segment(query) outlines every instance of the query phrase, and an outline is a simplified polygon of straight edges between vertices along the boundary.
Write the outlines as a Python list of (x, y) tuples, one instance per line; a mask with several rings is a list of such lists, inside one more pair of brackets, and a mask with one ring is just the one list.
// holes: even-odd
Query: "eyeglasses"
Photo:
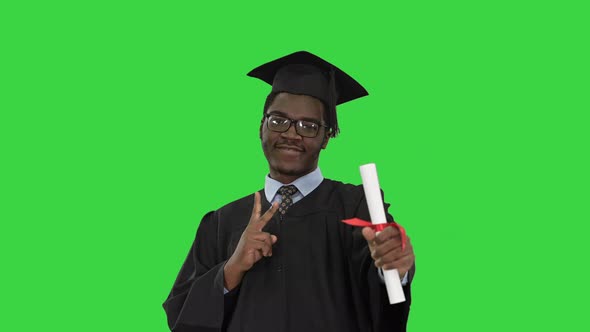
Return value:
[(305, 120), (293, 120), (286, 117), (281, 116), (274, 114), (265, 114), (265, 117), (268, 119), (267, 124), (268, 129), (272, 131), (282, 133), (288, 131), (292, 124), (295, 124), (295, 129), (297, 134), (304, 137), (312, 138), (316, 137), (319, 131), (320, 127), (328, 128), (328, 126), (313, 121)]

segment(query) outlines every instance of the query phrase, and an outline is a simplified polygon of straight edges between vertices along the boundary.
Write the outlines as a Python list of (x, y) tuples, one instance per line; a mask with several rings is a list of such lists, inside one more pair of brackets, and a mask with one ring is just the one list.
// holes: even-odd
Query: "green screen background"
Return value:
[(267, 85), (244, 74), (266, 61), (303, 49), (316, 53), (348, 72), (368, 89), (371, 95), (338, 108), (342, 133), (323, 152), (320, 163), (324, 176), (360, 185), (359, 165), (375, 161), (392, 215), (405, 226), (415, 246), (417, 264), (409, 331), (587, 331), (588, 298), (588, 171), (589, 51), (588, 6), (582, 1), (508, 1), (324, 2), (320, 1), (223, 3), (119, 1), (0, 3), (0, 242), (2, 269), (0, 331), (167, 331), (162, 305), (188, 251), (202, 214), (261, 188), (267, 168), (257, 135)]

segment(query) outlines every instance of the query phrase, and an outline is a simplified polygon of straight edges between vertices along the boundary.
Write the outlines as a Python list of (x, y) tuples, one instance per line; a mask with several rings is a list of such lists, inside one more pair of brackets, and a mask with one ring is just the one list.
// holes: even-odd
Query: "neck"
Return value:
[(317, 165), (315, 169), (314, 167), (313, 169), (302, 174), (286, 174), (270, 170), (270, 174), (269, 174), (271, 178), (280, 182), (283, 184), (288, 184), (292, 183), (299, 178), (300, 178), (314, 171), (317, 167)]
[(295, 176), (280, 174), (272, 174), (271, 172), (270, 176), (271, 178), (280, 182), (283, 184), (288, 184), (293, 182), (302, 176), (304, 175), (299, 176)]

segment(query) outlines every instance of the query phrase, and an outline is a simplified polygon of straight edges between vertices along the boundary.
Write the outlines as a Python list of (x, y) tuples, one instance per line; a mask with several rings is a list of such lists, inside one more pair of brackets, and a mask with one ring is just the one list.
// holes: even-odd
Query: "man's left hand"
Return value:
[(377, 234), (371, 227), (365, 227), (362, 231), (363, 236), (367, 240), (371, 254), (376, 266), (385, 270), (398, 269), (401, 279), (407, 273), (414, 264), (415, 258), (412, 245), (409, 237), (406, 237), (406, 243), (405, 248), (402, 252), (402, 246), (401, 235), (398, 229), (394, 227), (387, 227), (382, 231)]

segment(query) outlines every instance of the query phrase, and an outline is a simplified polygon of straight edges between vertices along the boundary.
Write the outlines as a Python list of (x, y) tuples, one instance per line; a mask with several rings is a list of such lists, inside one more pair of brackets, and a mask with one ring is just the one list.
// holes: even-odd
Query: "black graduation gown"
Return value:
[[(369, 220), (368, 210), (362, 187), (325, 179), (318, 188), (292, 206), (282, 218), (277, 213), (263, 230), (277, 236), (278, 240), (273, 247), (273, 257), (262, 258), (244, 277), (240, 285), (227, 294), (223, 294), (223, 266), (232, 254), (251, 215), (254, 199), (251, 194), (204, 216), (199, 226), (195, 240), (170, 293), (163, 305), (172, 331), (254, 331), (258, 332), (271, 331), (405, 331), (411, 302), (409, 282), (404, 288), (406, 302), (393, 305), (388, 304), (386, 290), (378, 275), (360, 228), (343, 224), (340, 220), (355, 217)], [(271, 206), (261, 190), (263, 212)], [(387, 213), (390, 222), (394, 219)], [(414, 276), (411, 270), (409, 280)]]

